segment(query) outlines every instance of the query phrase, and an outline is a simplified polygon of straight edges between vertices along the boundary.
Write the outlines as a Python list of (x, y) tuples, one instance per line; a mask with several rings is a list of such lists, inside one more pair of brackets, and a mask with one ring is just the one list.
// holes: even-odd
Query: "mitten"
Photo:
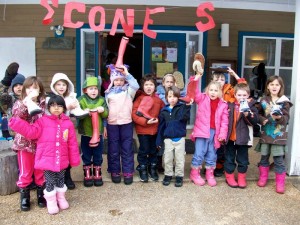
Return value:
[(18, 72), (19, 64), (15, 62), (13, 63), (12, 63), (7, 67), (4, 78), (2, 78), (4, 79), (0, 82), (4, 85), (9, 87), (10, 86), (13, 79), (14, 79)]

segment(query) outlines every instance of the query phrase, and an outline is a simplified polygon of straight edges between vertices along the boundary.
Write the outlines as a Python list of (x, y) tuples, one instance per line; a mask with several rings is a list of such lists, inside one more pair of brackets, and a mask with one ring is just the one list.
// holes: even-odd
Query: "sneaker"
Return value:
[(175, 187), (182, 187), (183, 185), (183, 177), (176, 176)]
[(224, 168), (217, 169), (217, 167), (214, 171), (214, 176), (217, 177), (222, 177), (224, 173)]
[(138, 165), (136, 169), (140, 172), (139, 173), (140, 181), (147, 183), (148, 182), (148, 178), (147, 167), (144, 165), (139, 165), (139, 167)]
[(163, 184), (164, 186), (168, 186), (170, 183), (172, 179), (172, 176), (168, 176), (166, 175), (163, 180)]
[(133, 183), (133, 173), (125, 173), (123, 174), (124, 178), (124, 181), (125, 185), (129, 185)]
[(113, 183), (120, 183), (121, 181), (121, 177), (120, 173), (111, 173), (111, 179)]
[(151, 180), (156, 181), (158, 181), (159, 177), (157, 172), (157, 168), (156, 164), (150, 164), (152, 165), (148, 166), (148, 170), (149, 174)]

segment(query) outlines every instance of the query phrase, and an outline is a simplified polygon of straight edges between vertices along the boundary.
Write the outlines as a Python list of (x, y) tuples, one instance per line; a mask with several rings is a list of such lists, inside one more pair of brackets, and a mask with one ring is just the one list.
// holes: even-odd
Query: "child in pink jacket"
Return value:
[(32, 124), (30, 124), (26, 121), (16, 117), (11, 118), (9, 125), (12, 129), (26, 138), (32, 140), (37, 139), (37, 148), (35, 158), (35, 169), (43, 170), (44, 172), (46, 183), (46, 188), (44, 191), (44, 196), (47, 202), (47, 206), (49, 214), (55, 214), (59, 212), (59, 209), (67, 209), (69, 205), (65, 198), (65, 194), (67, 188), (64, 182), (65, 171), (69, 164), (73, 167), (80, 165), (80, 158), (78, 145), (74, 126), (69, 117), (68, 117), (63, 113), (67, 111), (64, 99), (60, 96), (56, 95), (49, 99), (48, 105), (48, 109), (51, 115), (45, 115)]
[[(216, 181), (214, 177), (214, 170), (216, 166), (216, 162), (217, 156), (216, 151), (226, 139), (228, 130), (228, 105), (222, 98), (222, 90), (220, 85), (217, 81), (213, 81), (208, 84), (205, 93), (201, 93), (197, 90), (196, 92), (195, 101), (198, 107), (195, 124), (191, 136), (192, 140), (195, 140), (195, 151), (192, 160), (191, 167), (190, 178), (196, 185), (201, 186), (205, 185), (205, 181), (200, 174), (200, 170), (203, 162), (205, 162), (206, 172), (206, 178), (208, 185), (212, 187), (216, 185)], [(201, 75), (196, 75), (193, 82), (197, 82)]]

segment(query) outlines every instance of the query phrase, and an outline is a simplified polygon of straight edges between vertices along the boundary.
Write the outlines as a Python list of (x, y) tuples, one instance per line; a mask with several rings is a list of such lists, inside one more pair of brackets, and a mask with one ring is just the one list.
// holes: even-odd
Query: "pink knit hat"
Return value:
[(125, 75), (123, 75), (120, 71), (116, 70), (115, 66), (114, 64), (110, 64), (108, 67), (110, 68), (110, 83), (106, 91), (104, 92), (108, 93), (112, 87), (113, 85), (114, 80), (119, 79), (117, 78), (121, 78), (125, 79)]

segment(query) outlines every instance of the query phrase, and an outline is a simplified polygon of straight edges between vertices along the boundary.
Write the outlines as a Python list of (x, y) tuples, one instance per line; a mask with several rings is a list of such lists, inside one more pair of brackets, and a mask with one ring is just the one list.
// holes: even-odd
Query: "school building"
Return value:
[[(299, 47), (300, 5), (299, 1), (293, 0), (213, 0), (209, 1), (197, 0), (184, 1), (180, 0), (151, 1), (141, 0), (122, 0), (116, 1), (88, 0), (41, 0), (0, 0), (0, 60), (1, 80), (8, 63), (15, 61), (20, 64), (19, 72), (26, 76), (35, 75), (41, 78), (48, 92), (53, 73), (62, 72), (68, 75), (76, 87), (77, 94), (81, 95), (81, 85), (87, 76), (97, 76), (103, 73), (106, 57), (109, 52), (117, 54), (120, 40), (124, 36), (128, 36), (129, 40), (124, 57), (124, 63), (130, 66), (129, 72), (139, 80), (145, 73), (155, 73), (159, 79), (167, 72), (180, 71), (183, 75), (186, 83), (193, 73), (192, 66), (194, 54), (201, 51), (206, 58), (205, 67), (205, 73), (201, 82), (203, 88), (210, 79), (210, 75), (214, 67), (232, 67), (241, 77), (245, 77), (250, 82), (253, 76), (252, 69), (261, 62), (266, 63), (266, 75), (279, 75), (283, 77), (286, 87), (285, 94), (290, 97), (295, 106), (291, 110), (289, 130), (289, 150), (286, 158), (289, 175), (300, 175), (300, 152), (297, 147), (297, 142), (300, 138), (299, 106), (300, 96), (300, 78), (298, 78)], [(195, 117), (195, 106), (192, 111), (189, 127), (192, 127)]]

